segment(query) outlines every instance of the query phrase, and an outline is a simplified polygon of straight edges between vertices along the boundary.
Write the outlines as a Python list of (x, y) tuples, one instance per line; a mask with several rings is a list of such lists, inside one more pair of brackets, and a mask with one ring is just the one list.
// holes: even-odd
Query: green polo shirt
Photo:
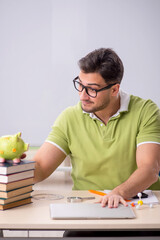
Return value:
[[(80, 101), (76, 106), (67, 108), (66, 110), (62, 112), (55, 122), (49, 135), (46, 141), (55, 145), (63, 151), (66, 155), (70, 155), (72, 166), (72, 171), (71, 175), (73, 180), (73, 190), (84, 190), (93, 189), (97, 190), (112, 189), (126, 181), (137, 168), (136, 161), (136, 149), (139, 144), (144, 144), (148, 142), (152, 142), (156, 144), (160, 144), (160, 111), (157, 106), (150, 100), (144, 100), (138, 97), (121, 92), (121, 106), (118, 112), (108, 120), (107, 125), (103, 124), (94, 114), (83, 112)], [(160, 189), (160, 178), (159, 181), (151, 186), (150, 189)]]

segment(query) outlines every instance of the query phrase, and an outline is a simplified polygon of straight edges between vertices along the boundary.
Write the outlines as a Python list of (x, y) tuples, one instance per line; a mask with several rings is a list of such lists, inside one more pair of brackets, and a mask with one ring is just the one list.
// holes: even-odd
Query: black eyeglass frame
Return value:
[[(109, 85), (100, 89), (98, 89), (98, 90), (93, 88), (84, 86), (83, 84), (76, 80), (80, 78), (77, 76), (73, 81), (75, 89), (80, 92), (81, 92), (85, 89), (86, 92), (90, 97), (95, 98), (97, 97), (97, 93), (104, 90), (108, 89), (117, 84), (120, 84), (118, 82), (112, 83), (114, 84), (109, 84)], [(91, 96), (88, 92), (88, 88), (95, 91), (96, 92), (96, 96)], [(81, 84), (82, 88), (82, 90), (81, 91), (76, 88), (75, 84), (76, 82), (80, 84)]]

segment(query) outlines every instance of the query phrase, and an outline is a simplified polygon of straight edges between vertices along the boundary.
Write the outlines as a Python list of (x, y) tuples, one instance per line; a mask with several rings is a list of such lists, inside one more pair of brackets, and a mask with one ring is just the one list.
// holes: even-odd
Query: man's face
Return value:
[[(84, 88), (82, 92), (79, 92), (80, 100), (82, 105), (82, 109), (85, 111), (90, 113), (91, 112), (95, 113), (105, 109), (108, 106), (110, 102), (110, 90), (112, 89), (108, 89), (97, 93), (97, 96), (94, 98), (91, 97), (87, 94), (85, 89)], [(80, 81), (84, 86), (89, 87), (90, 87), (97, 90), (107, 86), (106, 82), (105, 81), (101, 76), (99, 73), (85, 73), (81, 71), (80, 72), (79, 77)]]

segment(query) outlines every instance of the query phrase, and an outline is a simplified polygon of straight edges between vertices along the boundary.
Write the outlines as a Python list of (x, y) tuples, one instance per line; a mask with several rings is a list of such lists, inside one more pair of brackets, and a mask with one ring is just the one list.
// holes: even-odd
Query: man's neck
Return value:
[(109, 120), (113, 115), (117, 113), (117, 112), (120, 108), (120, 95), (116, 96), (118, 97), (113, 98), (109, 105), (104, 109), (98, 112), (97, 112), (94, 113), (106, 126)]

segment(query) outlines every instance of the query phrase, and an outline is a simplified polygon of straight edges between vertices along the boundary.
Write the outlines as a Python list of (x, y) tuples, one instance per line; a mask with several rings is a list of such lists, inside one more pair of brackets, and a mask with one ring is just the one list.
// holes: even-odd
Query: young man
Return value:
[(160, 111), (156, 105), (150, 100), (145, 100), (125, 93), (120, 90), (120, 84), (123, 77), (123, 65), (121, 60), (113, 50), (109, 49), (101, 48), (90, 53), (79, 61), (80, 72), (78, 77), (73, 80), (74, 85), (79, 94), (80, 102), (75, 106), (67, 108), (56, 120), (48, 137), (35, 156), (34, 160), (36, 161), (35, 182), (41, 181), (46, 178), (60, 165), (67, 155), (71, 156), (72, 169), (73, 189), (82, 190), (94, 189), (98, 190), (111, 189), (110, 193), (101, 199), (102, 206), (117, 207), (119, 203), (127, 205), (125, 200), (148, 188), (160, 190), (160, 181), (159, 177), (160, 165)]

